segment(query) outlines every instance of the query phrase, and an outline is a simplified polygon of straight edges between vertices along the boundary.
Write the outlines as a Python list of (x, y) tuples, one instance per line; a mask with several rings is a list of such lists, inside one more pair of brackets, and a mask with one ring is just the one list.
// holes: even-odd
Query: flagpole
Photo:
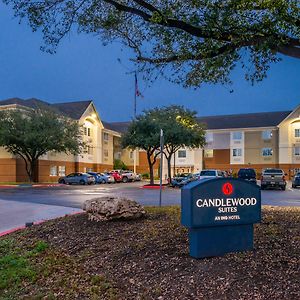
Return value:
[(134, 120), (136, 117), (137, 109), (136, 105), (137, 107), (137, 74), (135, 71), (135, 82), (134, 97)]
[[(135, 70), (135, 81), (134, 98), (134, 119), (136, 119), (136, 115), (137, 111), (136, 107), (137, 105), (137, 75)], [(134, 173), (136, 173), (137, 157), (136, 158), (137, 154), (136, 148), (134, 151)]]

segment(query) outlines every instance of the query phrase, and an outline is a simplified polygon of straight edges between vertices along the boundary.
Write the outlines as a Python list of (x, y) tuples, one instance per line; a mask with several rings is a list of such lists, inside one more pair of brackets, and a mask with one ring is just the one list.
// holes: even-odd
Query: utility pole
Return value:
[(159, 203), (160, 208), (162, 204), (162, 182), (163, 166), (163, 156), (164, 140), (163, 131), (161, 128), (160, 133), (160, 186)]

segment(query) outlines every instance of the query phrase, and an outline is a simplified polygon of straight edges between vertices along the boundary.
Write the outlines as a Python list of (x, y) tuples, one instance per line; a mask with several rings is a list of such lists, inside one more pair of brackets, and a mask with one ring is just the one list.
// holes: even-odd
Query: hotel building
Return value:
[[(282, 168), (290, 178), (300, 169), (300, 107), (296, 107), (293, 111), (286, 111), (201, 117), (197, 120), (206, 126), (206, 146), (202, 149), (193, 149), (183, 148), (176, 152), (172, 167), (172, 171), (176, 173), (190, 172), (195, 173), (204, 168), (209, 169), (217, 169), (237, 172), (239, 168), (246, 167), (254, 168), (259, 173), (265, 168), (271, 167)], [(52, 107), (59, 113), (78, 121), (83, 126), (84, 138), (89, 144), (87, 153), (79, 155), (69, 155), (58, 153), (48, 153), (39, 160), (36, 172), (37, 180), (41, 182), (56, 182), (59, 177), (74, 172), (96, 171), (98, 172), (113, 170), (113, 159), (121, 159), (129, 168), (133, 170), (134, 159), (132, 151), (121, 148), (120, 141), (122, 133), (126, 131), (129, 122), (115, 122), (111, 123), (105, 122), (101, 119), (92, 101), (83, 101), (51, 104), (37, 99), (31, 99), (25, 100), (16, 98), (0, 101), (0, 110), (6, 109)], [(24, 164), (21, 159), (7, 152), (4, 148), (0, 148), (0, 182), (21, 182), (27, 180)], [(140, 150), (136, 158), (136, 171), (142, 173), (149, 171), (145, 152)], [(164, 173), (166, 173), (166, 164), (164, 164)]]

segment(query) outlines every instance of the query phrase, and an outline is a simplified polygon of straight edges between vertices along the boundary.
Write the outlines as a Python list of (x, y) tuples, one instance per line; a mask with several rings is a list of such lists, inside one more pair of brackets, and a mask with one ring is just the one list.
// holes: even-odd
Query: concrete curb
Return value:
[(2, 188), (6, 189), (7, 188), (28, 188), (45, 187), (57, 187), (66, 186), (63, 184), (54, 183), (52, 184), (32, 184), (34, 185), (28, 184), (24, 184), (8, 185), (0, 185), (0, 189)]
[[(52, 219), (38, 220), (40, 221), (33, 222), (33, 226), (36, 225), (38, 225), (48, 221), (53, 220), (64, 217), (80, 214), (81, 214), (85, 213), (80, 211), (78, 212), (71, 213), (69, 214), (65, 214), (64, 216), (58, 217)], [(20, 230), (27, 228), (29, 228), (24, 225), (22, 226), (17, 227), (1, 232), (0, 233), (0, 237), (7, 235)]]

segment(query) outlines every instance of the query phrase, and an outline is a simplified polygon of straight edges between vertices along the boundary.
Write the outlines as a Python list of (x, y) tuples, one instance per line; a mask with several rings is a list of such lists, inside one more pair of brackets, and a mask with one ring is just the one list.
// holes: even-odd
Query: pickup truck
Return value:
[(286, 188), (286, 182), (285, 175), (282, 169), (268, 168), (263, 170), (261, 178), (261, 190), (263, 190), (269, 187), (278, 187), (285, 191)]
[(132, 171), (128, 170), (112, 170), (111, 173), (116, 174), (118, 174), (120, 178), (119, 179), (118, 181), (115, 177), (115, 180), (118, 182), (123, 181), (121, 182), (126, 183), (130, 181), (134, 181), (135, 180), (135, 176), (136, 176)]

